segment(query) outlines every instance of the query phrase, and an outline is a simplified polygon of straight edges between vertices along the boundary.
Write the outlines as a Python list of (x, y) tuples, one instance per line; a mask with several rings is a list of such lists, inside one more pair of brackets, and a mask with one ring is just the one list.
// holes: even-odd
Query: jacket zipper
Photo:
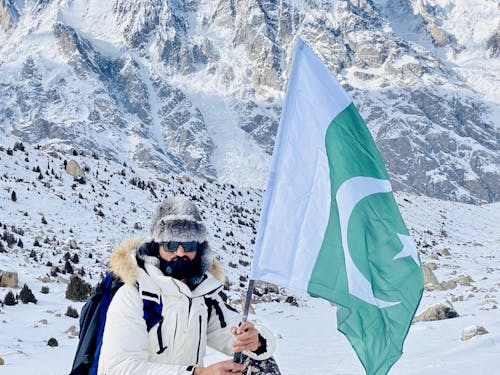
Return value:
[(178, 323), (178, 314), (176, 314), (175, 326), (173, 339), (174, 343), (176, 339), (176, 335)]
[(167, 346), (163, 346), (162, 331), (163, 318), (158, 325), (157, 333), (157, 337), (159, 345), (159, 350), (157, 353), (158, 355), (163, 353), (166, 348), (167, 350)]
[(200, 314), (199, 316), (199, 333), (198, 346), (197, 351), (196, 364), (200, 363), (199, 362), (200, 350), (201, 345), (202, 329), (202, 318)]

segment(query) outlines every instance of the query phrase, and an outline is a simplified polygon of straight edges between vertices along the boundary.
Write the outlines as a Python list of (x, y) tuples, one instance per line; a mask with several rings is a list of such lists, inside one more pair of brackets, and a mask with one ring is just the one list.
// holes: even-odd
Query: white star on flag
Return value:
[(413, 241), (410, 236), (397, 233), (398, 236), (400, 240), (403, 245), (403, 249), (395, 256), (394, 256), (393, 260), (396, 259), (407, 257), (409, 256), (413, 258), (413, 259), (418, 266), (420, 266), (420, 264), (416, 247)]

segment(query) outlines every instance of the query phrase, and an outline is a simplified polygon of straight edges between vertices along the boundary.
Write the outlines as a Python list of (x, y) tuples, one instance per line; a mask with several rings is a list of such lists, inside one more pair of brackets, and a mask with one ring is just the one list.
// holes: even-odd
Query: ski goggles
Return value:
[(169, 252), (176, 252), (179, 246), (183, 245), (182, 246), (185, 252), (194, 252), (198, 250), (199, 244), (197, 241), (189, 241), (185, 242), (181, 241), (169, 241), (167, 242), (161, 242), (164, 251)]

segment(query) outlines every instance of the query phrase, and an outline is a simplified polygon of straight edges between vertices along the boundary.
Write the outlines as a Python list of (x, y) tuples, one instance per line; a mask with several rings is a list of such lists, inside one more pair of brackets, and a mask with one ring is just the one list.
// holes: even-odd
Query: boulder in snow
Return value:
[(78, 163), (74, 160), (70, 160), (67, 164), (65, 168), (67, 173), (74, 177), (76, 179), (81, 179), (86, 180), (85, 173)]
[(459, 315), (454, 309), (452, 305), (447, 305), (440, 303), (430, 307), (426, 310), (420, 314), (415, 317), (413, 321), (415, 322), (424, 321), (432, 321), (441, 320), (458, 317)]
[(0, 283), (0, 287), (14, 288), (18, 287), (18, 274), (17, 272), (13, 272), (3, 271), (2, 273), (1, 271)]
[(457, 286), (457, 282), (454, 280), (447, 280), (449, 281), (445, 281), (440, 284), (440, 289), (448, 290), (453, 289), (455, 289)]
[(468, 340), (474, 337), (479, 335), (483, 335), (489, 333), (484, 327), (481, 326), (477, 326), (473, 325), (475, 326), (470, 326), (463, 329), (462, 334), (461, 340), (464, 341)]
[(430, 267), (425, 263), (423, 263), (422, 266), (422, 271), (423, 275), (424, 285), (426, 285), (430, 284), (434, 286), (438, 286), (439, 282), (437, 278)]

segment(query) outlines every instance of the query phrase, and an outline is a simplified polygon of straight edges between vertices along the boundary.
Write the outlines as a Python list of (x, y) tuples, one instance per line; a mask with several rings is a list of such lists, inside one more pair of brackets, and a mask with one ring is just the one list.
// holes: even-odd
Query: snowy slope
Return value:
[[(0, 149), (0, 219), (3, 229), (16, 237), (16, 242), (11, 248), (2, 240), (6, 253), (0, 253), (0, 269), (19, 272), (19, 288), (12, 290), (17, 294), (26, 282), (38, 300), (37, 304), (21, 304), (0, 307), (0, 356), (6, 363), (0, 367), (1, 374), (67, 374), (78, 341), (69, 329), (74, 326), (78, 329), (77, 319), (64, 316), (69, 305), (80, 309), (84, 303), (71, 301), (64, 298), (69, 273), (50, 276), (52, 267), (46, 265), (48, 261), (62, 268), (65, 253), (79, 254), (79, 263), (73, 264), (76, 273), (83, 267), (86, 279), (94, 285), (99, 279), (112, 248), (120, 239), (146, 234), (152, 210), (163, 197), (172, 194), (184, 194), (196, 199), (209, 228), (212, 246), (225, 268), (230, 285), (228, 293), (231, 302), (238, 306), (245, 290), (262, 196), (261, 190), (244, 189), (197, 179), (150, 172), (130, 163), (125, 166), (103, 158), (96, 159), (90, 155), (56, 154), (48, 150), (25, 147), (25, 151), (8, 152), (14, 145), (14, 139), (9, 139)], [(403, 193), (396, 195), (402, 213), (419, 249), (422, 262), (435, 264), (435, 275), (441, 283), (463, 275), (472, 278), (470, 285), (460, 285), (448, 290), (427, 289), (418, 312), (437, 302), (450, 301), (460, 316), (449, 320), (413, 323), (405, 345), (403, 357), (394, 367), (390, 374), (494, 373), (499, 369), (500, 327), (497, 308), (500, 297), (500, 207), (498, 203), (479, 206), (444, 201)], [(282, 290), (279, 295), (273, 294), (260, 298), (273, 301), (254, 304), (256, 314), (250, 318), (263, 322), (276, 334), (278, 345), (276, 356), (284, 374), (362, 374), (363, 370), (347, 340), (336, 329), (335, 307), (326, 302)], [(75, 160), (86, 169), (87, 183), (79, 184), (64, 171), (64, 160)], [(472, 325), (484, 326), (490, 333), (461, 342), (462, 329)], [(209, 363), (226, 357), (211, 351), (205, 360)], [(296, 298), (298, 307), (283, 301), (289, 294)], [(60, 346), (50, 348), (46, 342), (53, 336)], [(77, 250), (69, 247), (69, 239), (76, 240)], [(0, 287), (1, 300), (10, 289)], [(40, 293), (42, 285), (49, 287), (49, 294)], [(32, 245), (37, 237), (42, 247)], [(16, 192), (17, 201), (11, 199), (12, 191)], [(22, 248), (16, 243), (20, 239), (24, 242)]]

